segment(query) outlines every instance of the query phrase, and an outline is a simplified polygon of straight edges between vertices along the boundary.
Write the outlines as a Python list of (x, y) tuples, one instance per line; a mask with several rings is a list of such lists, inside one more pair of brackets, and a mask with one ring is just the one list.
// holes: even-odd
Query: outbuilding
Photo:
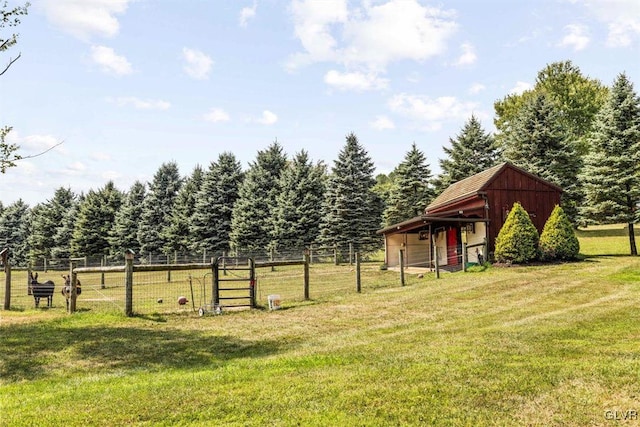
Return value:
[(512, 164), (505, 162), (450, 185), (426, 207), (424, 214), (390, 226), (377, 231), (384, 236), (385, 248), (385, 263), (390, 267), (398, 266), (400, 257), (399, 252), (403, 251), (405, 266), (433, 268), (437, 253), (439, 265), (451, 269), (461, 268), (463, 259), (462, 249), (466, 248), (465, 259), (469, 262), (479, 262), (491, 255), (495, 246), (495, 240), (510, 210), (515, 202), (519, 202), (528, 213), (537, 229), (541, 233), (545, 223), (555, 206), (560, 204), (561, 188)]

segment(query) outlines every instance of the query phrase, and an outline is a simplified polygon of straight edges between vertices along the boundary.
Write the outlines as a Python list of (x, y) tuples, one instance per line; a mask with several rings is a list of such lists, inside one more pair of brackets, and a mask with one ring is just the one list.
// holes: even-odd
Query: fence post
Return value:
[(168, 252), (166, 255), (166, 257), (167, 271), (167, 283), (170, 283), (171, 281), (171, 268), (169, 267), (170, 263), (170, 256)]
[(462, 255), (463, 271), (466, 272), (467, 270), (467, 245), (466, 243), (462, 243)]
[(404, 265), (404, 250), (400, 248), (399, 253), (400, 275), (400, 278), (401, 286), (405, 286), (405, 282)]
[(349, 265), (353, 265), (353, 243), (351, 242), (349, 242)]
[(337, 245), (334, 245), (334, 250), (333, 248), (334, 254), (334, 263), (337, 267), (338, 263), (338, 258), (337, 249)]
[(304, 254), (304, 296), (305, 300), (309, 300), (309, 273), (310, 255), (307, 251)]
[(70, 262), (69, 272), (70, 282), (70, 290), (68, 304), (68, 313), (71, 314), (76, 311), (77, 289), (77, 273), (74, 272), (74, 263)]
[[(106, 288), (105, 281), (105, 273), (103, 272), (101, 272), (101, 289), (105, 289)], [(107, 263), (106, 260), (106, 255), (104, 255), (101, 261), (101, 266), (104, 267), (105, 267)]]
[(133, 294), (133, 270), (134, 252), (131, 250), (127, 250), (125, 253), (125, 312), (126, 316), (131, 317), (133, 316), (133, 300), (132, 302)]
[[(272, 247), (271, 246), (269, 255), (270, 261), (271, 262), (275, 261), (274, 260), (274, 247)], [(272, 264), (271, 269), (272, 272), (275, 271), (275, 265), (274, 267)]]
[(356, 289), (357, 293), (361, 293), (361, 269), (360, 258), (360, 254), (359, 252), (355, 252), (355, 262), (356, 268), (355, 266), (356, 276)]
[(47, 257), (43, 257), (43, 268), (45, 273), (49, 272), (48, 271), (48, 266)]
[(439, 258), (439, 249), (436, 245), (435, 250), (435, 268), (436, 278), (439, 279), (440, 277)]
[(4, 310), (10, 310), (11, 288), (11, 267), (8, 259), (8, 255), (9, 249), (5, 247), (0, 253), (0, 257), (2, 261), (4, 267), (5, 277), (5, 291), (4, 306)]
[(313, 244), (310, 244), (309, 249), (309, 263), (313, 263)]

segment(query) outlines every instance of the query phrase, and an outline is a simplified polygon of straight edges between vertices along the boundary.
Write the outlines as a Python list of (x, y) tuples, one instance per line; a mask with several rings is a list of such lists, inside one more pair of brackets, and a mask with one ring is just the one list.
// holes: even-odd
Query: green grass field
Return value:
[(177, 425), (222, 425), (387, 426), (391, 425), (492, 426), (582, 426), (637, 425), (640, 406), (640, 257), (620, 256), (629, 252), (626, 230), (589, 229), (579, 232), (584, 261), (554, 265), (487, 269), (466, 273), (443, 274), (439, 281), (430, 274), (420, 279), (411, 274), (406, 287), (399, 286), (397, 273), (371, 268), (361, 294), (344, 290), (353, 286), (353, 274), (346, 265), (341, 273), (327, 272), (338, 291), (312, 293), (312, 301), (285, 297), (284, 310), (249, 310), (199, 317), (190, 310), (171, 314), (154, 313), (128, 318), (119, 313), (88, 310), (69, 316), (61, 310), (0, 310), (0, 426), (62, 425), (66, 426)]

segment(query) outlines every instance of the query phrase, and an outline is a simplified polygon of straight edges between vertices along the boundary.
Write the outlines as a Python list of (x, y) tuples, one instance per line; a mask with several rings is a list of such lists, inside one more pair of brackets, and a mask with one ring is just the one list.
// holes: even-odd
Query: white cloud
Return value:
[(21, 147), (20, 153), (23, 157), (36, 155), (52, 149), (56, 152), (65, 153), (64, 144), (60, 144), (64, 141), (52, 135), (45, 135), (35, 134), (22, 137), (17, 130), (12, 130), (6, 137), (6, 142), (9, 144), (15, 144)]
[(85, 164), (79, 161), (74, 161), (76, 162), (69, 163), (66, 167), (62, 172), (63, 174), (68, 175), (79, 175), (83, 173), (87, 170), (87, 168)]
[(252, 7), (246, 7), (242, 8), (241, 13), (240, 11), (239, 23), (241, 27), (246, 28), (250, 19), (254, 18), (256, 14), (257, 5), (258, 4), (254, 2)]
[(102, 152), (94, 152), (90, 154), (90, 158), (93, 160), (100, 161), (108, 161), (112, 160), (112, 156), (110, 154)]
[(116, 171), (109, 170), (101, 173), (101, 178), (106, 181), (115, 181), (123, 177), (124, 176), (120, 173)]
[(510, 90), (509, 89), (509, 94), (519, 95), (528, 90), (532, 89), (533, 87), (530, 83), (519, 81), (518, 81), (514, 87)]
[(115, 53), (115, 51), (111, 48), (103, 46), (91, 46), (91, 57), (92, 61), (101, 66), (102, 71), (119, 76), (130, 74), (133, 72), (132, 66), (126, 58)]
[(361, 8), (349, 10), (347, 0), (320, 1), (312, 0), (296, 0), (291, 4), (296, 36), (300, 41), (304, 50), (290, 57), (287, 65), (287, 69), (294, 70), (305, 65), (318, 62), (334, 62), (343, 64), (352, 69), (360, 67), (369, 71), (380, 72), (391, 62), (407, 59), (421, 61), (443, 53), (446, 48), (446, 42), (457, 29), (457, 25), (452, 19), (453, 13), (438, 8), (422, 6), (417, 0), (391, 0), (383, 4), (363, 0)]
[(217, 108), (213, 108), (207, 113), (203, 115), (203, 120), (215, 123), (221, 122), (225, 122), (230, 120), (229, 114), (222, 109)]
[(268, 110), (264, 110), (261, 117), (255, 121), (261, 124), (268, 125), (272, 125), (276, 123), (278, 119), (278, 116), (272, 112)]
[(213, 65), (213, 60), (208, 55), (198, 50), (184, 47), (183, 50), (183, 58), (187, 61), (183, 68), (186, 73), (191, 77), (198, 80), (202, 80), (207, 79)]
[(327, 85), (343, 90), (359, 90), (357, 91), (384, 89), (388, 88), (388, 79), (379, 78), (375, 73), (364, 74), (359, 72), (347, 73), (341, 73), (335, 70), (331, 70), (325, 74), (324, 80)]
[(486, 89), (485, 85), (484, 85), (480, 83), (474, 83), (469, 89), (469, 93), (472, 94), (477, 94), (485, 90)]
[(631, 45), (634, 39), (640, 38), (640, 3), (636, 0), (583, 0), (581, 1), (593, 15), (594, 17), (607, 25), (609, 30), (607, 44), (612, 47), (623, 47)]
[(464, 42), (461, 46), (462, 54), (454, 64), (454, 65), (458, 66), (462, 66), (474, 64), (476, 62), (477, 58), (473, 45)]
[(440, 129), (444, 121), (466, 119), (473, 114), (477, 116), (484, 116), (475, 111), (478, 107), (477, 103), (467, 102), (462, 102), (453, 97), (441, 97), (434, 99), (425, 96), (417, 95), (413, 95), (402, 93), (391, 98), (388, 103), (391, 110), (396, 113), (405, 115), (419, 122), (425, 130), (436, 130)]
[(127, 106), (131, 106), (137, 109), (146, 110), (165, 110), (170, 109), (171, 105), (168, 101), (158, 100), (145, 100), (135, 97), (119, 97), (117, 98), (107, 98), (108, 101), (114, 103), (119, 106), (123, 107)]
[(579, 51), (584, 49), (589, 45), (590, 39), (587, 34), (587, 29), (584, 25), (576, 24), (572, 24), (565, 26), (566, 34), (560, 42), (559, 45), (561, 47), (566, 47), (573, 48), (574, 51)]
[(49, 21), (58, 28), (82, 40), (87, 41), (94, 35), (105, 37), (114, 37), (119, 31), (120, 25), (115, 15), (121, 14), (125, 12), (131, 0), (42, 0), (39, 4), (43, 9)]
[(395, 129), (395, 125), (393, 121), (387, 117), (382, 115), (378, 115), (380, 116), (376, 116), (376, 118), (374, 121), (370, 122), (371, 127), (377, 130), (380, 130)]

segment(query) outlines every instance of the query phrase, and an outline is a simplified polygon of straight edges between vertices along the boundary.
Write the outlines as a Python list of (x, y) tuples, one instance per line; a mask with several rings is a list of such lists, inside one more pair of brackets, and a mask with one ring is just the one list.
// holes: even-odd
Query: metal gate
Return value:
[(256, 308), (256, 285), (255, 264), (252, 258), (229, 257), (221, 256), (216, 259), (213, 268), (213, 306), (221, 308), (244, 307)]

